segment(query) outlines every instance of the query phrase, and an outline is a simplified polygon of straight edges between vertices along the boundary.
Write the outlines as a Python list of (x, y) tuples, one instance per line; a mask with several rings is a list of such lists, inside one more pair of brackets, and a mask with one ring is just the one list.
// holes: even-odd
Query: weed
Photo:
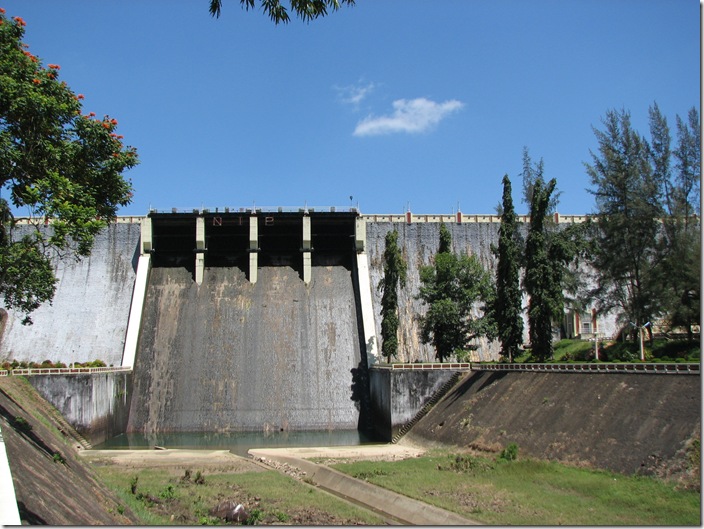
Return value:
[(507, 461), (513, 461), (517, 459), (519, 448), (516, 443), (511, 443), (506, 446), (498, 456), (498, 460)]
[(13, 422), (16, 429), (21, 432), (25, 433), (29, 433), (33, 428), (31, 424), (27, 420), (20, 416), (16, 416)]
[(125, 510), (125, 507), (123, 505), (119, 504), (117, 507), (117, 511), (120, 515), (124, 514)]
[(53, 454), (53, 461), (56, 463), (66, 464), (66, 462), (63, 456), (58, 452), (57, 452)]
[(274, 514), (278, 521), (283, 523), (287, 522), (290, 518), (289, 515), (283, 512), (278, 512), (278, 511)]
[(473, 474), (478, 472), (482, 472), (487, 470), (491, 470), (493, 467), (485, 461), (476, 457), (469, 455), (449, 455), (448, 457), (450, 461), (449, 466), (445, 467), (441, 465), (438, 465), (438, 470), (451, 470), (456, 472)]
[(133, 495), (135, 495), (137, 490), (138, 476), (135, 476), (131, 479), (130, 484), (130, 490)]
[(175, 497), (175, 490), (173, 486), (174, 485), (168, 484), (159, 494), (160, 497), (167, 500), (172, 499)]
[(355, 478), (367, 481), (369, 477), (378, 476), (384, 476), (389, 474), (382, 470), (378, 469), (374, 469), (370, 471), (363, 471), (358, 473), (354, 475)]
[(253, 509), (250, 514), (248, 518), (243, 522), (243, 525), (258, 525), (263, 518), (263, 512), (259, 509)]

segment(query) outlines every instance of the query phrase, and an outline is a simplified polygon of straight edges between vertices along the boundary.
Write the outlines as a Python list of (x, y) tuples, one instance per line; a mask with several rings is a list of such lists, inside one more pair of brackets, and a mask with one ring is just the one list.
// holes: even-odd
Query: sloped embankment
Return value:
[(687, 451), (693, 439), (699, 439), (701, 426), (701, 388), (699, 375), (625, 374), (586, 374), (515, 372), (503, 373), (478, 371), (467, 375), (413, 428), (409, 437), (413, 440), (499, 451), (510, 443), (518, 443), (521, 454), (579, 464), (630, 474), (635, 473), (666, 475), (682, 474), (689, 465)]
[(90, 468), (76, 456), (80, 447), (82, 439), (57, 417), (57, 412), (24, 380), (18, 377), (2, 377), (0, 381), (0, 426), (5, 444), (22, 523), (33, 525), (116, 525), (140, 523), (127, 508), (122, 508), (118, 499), (98, 481)]

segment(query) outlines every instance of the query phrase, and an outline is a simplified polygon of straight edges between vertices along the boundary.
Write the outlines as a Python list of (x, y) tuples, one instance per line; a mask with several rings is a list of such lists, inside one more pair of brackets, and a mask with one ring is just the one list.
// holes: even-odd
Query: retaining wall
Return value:
[(375, 366), (369, 369), (371, 412), (374, 432), (383, 440), (390, 441), (397, 432), (417, 414), (433, 395), (437, 391), (451, 378), (455, 371), (450, 369), (426, 370), (395, 370), (388, 367)]
[(125, 431), (132, 389), (132, 373), (105, 373), (85, 375), (34, 375), (26, 378), (47, 401), (52, 404), (71, 425), (92, 444), (98, 444)]

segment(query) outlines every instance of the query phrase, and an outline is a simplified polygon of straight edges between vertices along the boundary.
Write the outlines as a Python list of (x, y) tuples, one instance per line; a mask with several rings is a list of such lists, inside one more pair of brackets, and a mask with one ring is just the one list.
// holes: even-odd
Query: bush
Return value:
[(21, 432), (27, 433), (32, 430), (32, 426), (27, 420), (20, 416), (16, 416), (13, 421), (13, 423), (16, 429)]
[(509, 461), (513, 461), (517, 459), (519, 448), (516, 443), (510, 443), (501, 452), (498, 457), (499, 460)]

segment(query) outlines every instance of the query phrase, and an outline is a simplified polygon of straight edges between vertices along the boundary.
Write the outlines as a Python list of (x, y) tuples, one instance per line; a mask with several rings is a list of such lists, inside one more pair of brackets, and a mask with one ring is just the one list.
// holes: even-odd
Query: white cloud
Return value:
[(336, 88), (340, 95), (341, 101), (346, 104), (350, 104), (356, 106), (360, 104), (375, 88), (375, 83), (360, 84), (342, 87), (336, 87)]
[(358, 123), (354, 132), (354, 136), (366, 136), (387, 134), (399, 132), (414, 133), (419, 133), (429, 130), (450, 114), (461, 109), (464, 105), (461, 101), (451, 100), (439, 103), (423, 98), (417, 98), (412, 100), (401, 99), (393, 102), (393, 113), (385, 116), (369, 116)]

